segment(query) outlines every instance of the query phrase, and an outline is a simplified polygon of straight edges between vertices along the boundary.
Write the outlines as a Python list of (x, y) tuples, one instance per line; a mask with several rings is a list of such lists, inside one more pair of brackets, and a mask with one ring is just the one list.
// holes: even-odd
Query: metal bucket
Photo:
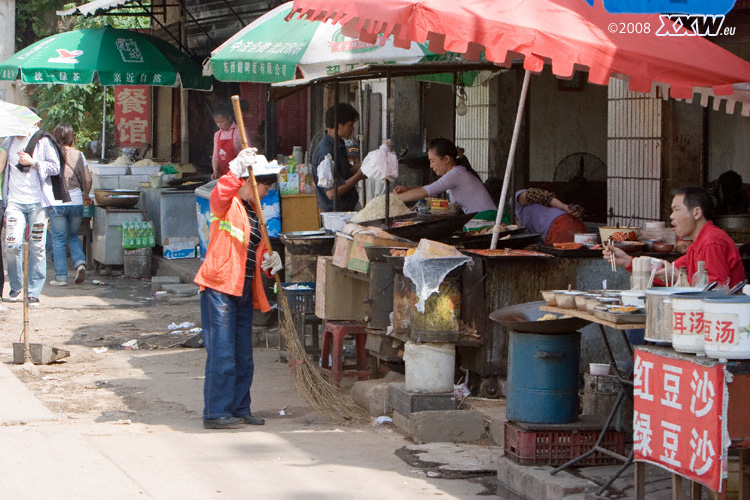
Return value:
[(523, 333), (509, 331), (509, 363), (507, 384), (508, 388), (506, 414), (509, 420), (531, 423), (560, 424), (573, 422), (577, 419), (579, 406), (578, 395), (578, 377), (581, 336), (579, 332), (552, 335)]
[(694, 292), (698, 290), (688, 287), (661, 287), (659, 288), (650, 288), (645, 291), (646, 324), (645, 339), (654, 342), (672, 343), (672, 312), (670, 295), (681, 292)]

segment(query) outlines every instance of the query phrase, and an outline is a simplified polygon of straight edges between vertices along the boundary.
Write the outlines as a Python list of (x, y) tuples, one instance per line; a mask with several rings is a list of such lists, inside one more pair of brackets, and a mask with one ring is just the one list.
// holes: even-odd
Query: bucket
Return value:
[(750, 359), (750, 313), (750, 296), (727, 296), (719, 298), (703, 298), (705, 328), (706, 334), (704, 339), (705, 352), (708, 357), (719, 359)]
[(137, 279), (146, 278), (151, 278), (151, 267), (152, 247), (144, 247), (146, 248), (132, 249), (127, 249), (123, 250), (124, 269), (123, 275), (127, 278), (133, 278)]
[[(595, 375), (584, 373), (584, 387), (582, 408), (585, 415), (595, 415), (599, 417), (603, 420), (608, 417), (617, 401), (621, 385), (614, 376), (606, 375)], [(612, 422), (613, 426), (618, 429), (622, 428), (632, 430), (633, 406), (633, 402), (632, 398), (625, 397)]]
[(675, 351), (684, 353), (701, 354), (705, 353), (704, 346), (704, 307), (702, 299), (707, 298), (715, 298), (723, 296), (723, 292), (684, 292), (670, 296), (672, 312), (672, 345)]
[(428, 393), (440, 393), (453, 392), (454, 388), (455, 356), (455, 343), (414, 343), (407, 340), (403, 357), (405, 365), (405, 388), (407, 392)]
[(560, 424), (574, 422), (577, 418), (579, 405), (578, 398), (578, 380), (580, 345), (580, 332), (550, 335), (522, 333), (509, 331), (508, 376), (507, 384), (508, 388), (506, 413), (507, 419), (529, 423)]
[(698, 290), (690, 287), (660, 287), (658, 288), (650, 288), (645, 291), (645, 299), (646, 319), (645, 340), (655, 342), (672, 343), (672, 307), (670, 295), (681, 292), (694, 292)]

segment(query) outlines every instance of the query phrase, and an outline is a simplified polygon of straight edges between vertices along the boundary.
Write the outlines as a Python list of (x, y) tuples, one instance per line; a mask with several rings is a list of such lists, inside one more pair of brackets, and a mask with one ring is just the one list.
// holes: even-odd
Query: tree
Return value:
[[(101, 138), (102, 122), (102, 98), (105, 94), (105, 88), (97, 82), (89, 85), (29, 85), (29, 98), (33, 105), (38, 109), (43, 120), (42, 127), (49, 130), (59, 123), (69, 123), (76, 132), (75, 143), (78, 148), (84, 149), (89, 141)], [(54, 13), (61, 8), (73, 8), (75, 4), (64, 5), (65, 0), (27, 0), (22, 3), (18, 1), (16, 18), (19, 46), (24, 47), (56, 32), (78, 29), (102, 27), (108, 25), (118, 28), (139, 29), (149, 27), (149, 17), (104, 16), (88, 17), (72, 17), (58, 21)], [(108, 114), (106, 122), (106, 143), (110, 145), (114, 144), (115, 128), (112, 114)], [(112, 109), (114, 99), (111, 91), (107, 93), (107, 108)], [(49, 12), (53, 17), (49, 21)]]

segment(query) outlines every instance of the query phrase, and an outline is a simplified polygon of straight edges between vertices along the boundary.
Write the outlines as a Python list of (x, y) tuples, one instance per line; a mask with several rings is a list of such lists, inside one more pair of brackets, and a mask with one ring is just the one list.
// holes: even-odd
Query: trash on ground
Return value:
[(170, 332), (171, 335), (175, 335), (182, 334), (186, 331), (183, 330), (174, 330)]
[(187, 329), (192, 328), (196, 326), (194, 323), (188, 322), (187, 321), (180, 324), (172, 323), (167, 327), (168, 330)]
[(196, 327), (194, 328), (190, 328), (192, 329), (188, 330), (188, 333), (200, 333), (202, 332), (202, 328), (200, 327)]
[(54, 380), (61, 381), (62, 379), (58, 377), (49, 376), (46, 376), (42, 377), (42, 380)]
[(380, 416), (373, 419), (373, 423), (380, 425), (380, 424), (391, 423), (393, 422), (392, 418), (387, 416)]
[(92, 349), (94, 353), (100, 354), (104, 353), (108, 351), (108, 348), (106, 347), (96, 347)]
[(466, 383), (462, 383), (454, 386), (454, 394), (457, 400), (460, 401), (466, 397), (471, 395), (471, 391), (468, 387)]
[(108, 284), (99, 280), (92, 280), (92, 284), (94, 285), (101, 286), (107, 286)]
[(123, 419), (111, 422), (114, 425), (131, 425), (132, 423), (130, 419)]
[(123, 347), (128, 350), (138, 350), (138, 343), (137, 339), (133, 339), (122, 344), (122, 348)]

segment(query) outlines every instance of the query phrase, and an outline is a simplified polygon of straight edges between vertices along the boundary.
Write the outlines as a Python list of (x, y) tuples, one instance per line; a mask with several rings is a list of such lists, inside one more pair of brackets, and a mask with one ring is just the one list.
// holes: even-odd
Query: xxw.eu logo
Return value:
[(735, 31), (735, 27), (729, 27), (721, 30), (725, 19), (725, 15), (706, 15), (660, 14), (660, 18), (661, 24), (655, 34), (657, 36), (708, 36), (733, 35)]

